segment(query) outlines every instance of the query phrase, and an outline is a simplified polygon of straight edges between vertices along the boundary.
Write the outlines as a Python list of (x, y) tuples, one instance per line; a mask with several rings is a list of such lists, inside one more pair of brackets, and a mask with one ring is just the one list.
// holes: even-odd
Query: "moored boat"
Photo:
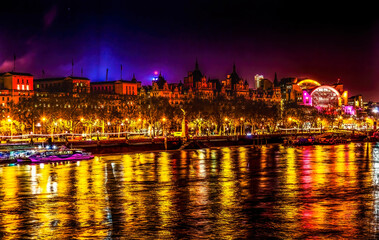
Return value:
[(87, 160), (92, 159), (95, 157), (90, 153), (80, 149), (74, 149), (60, 148), (62, 149), (44, 150), (40, 150), (33, 154), (27, 157), (29, 161), (34, 162), (47, 162), (66, 161), (70, 161)]

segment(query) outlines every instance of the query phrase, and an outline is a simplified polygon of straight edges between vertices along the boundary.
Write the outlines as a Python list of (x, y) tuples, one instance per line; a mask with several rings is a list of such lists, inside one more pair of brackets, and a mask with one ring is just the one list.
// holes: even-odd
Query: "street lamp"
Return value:
[(226, 116), (224, 119), (225, 122), (224, 133), (226, 136), (226, 131), (228, 130), (227, 123), (228, 119)]
[(42, 134), (42, 130), (41, 125), (39, 122), (36, 124), (37, 125), (35, 126), (40, 128), (40, 134)]
[(165, 135), (165, 126), (166, 118), (164, 117), (162, 118), (163, 126), (163, 131), (162, 132), (164, 137)]
[(244, 118), (242, 117), (240, 118), (241, 124), (241, 135), (243, 135), (244, 125)]
[(124, 124), (122, 121), (120, 125), (119, 124), (118, 134), (118, 138), (120, 138), (121, 127), (125, 125)]
[(42, 134), (44, 123), (47, 119), (45, 118), (47, 117), (42, 117), (41, 119), (42, 123), (41, 130), (41, 134)]
[(12, 129), (13, 125), (12, 127), (13, 123), (12, 119), (8, 116), (8, 119), (7, 120), (10, 124), (10, 130), (11, 140), (13, 136)]

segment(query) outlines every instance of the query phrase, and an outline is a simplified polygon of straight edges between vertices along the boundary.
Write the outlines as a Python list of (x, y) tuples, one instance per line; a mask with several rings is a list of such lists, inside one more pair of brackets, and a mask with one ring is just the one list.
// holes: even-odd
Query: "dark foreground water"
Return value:
[(250, 147), (239, 147), (212, 149), (103, 156), (97, 157), (93, 160), (74, 163), (0, 166), (0, 239), (203, 239), (330, 239), (343, 238), (374, 239), (378, 237), (379, 223), (378, 218), (379, 208), (379, 152), (373, 145), (364, 143), (330, 146), (313, 146), (298, 148), (287, 148), (276, 144), (258, 149)]

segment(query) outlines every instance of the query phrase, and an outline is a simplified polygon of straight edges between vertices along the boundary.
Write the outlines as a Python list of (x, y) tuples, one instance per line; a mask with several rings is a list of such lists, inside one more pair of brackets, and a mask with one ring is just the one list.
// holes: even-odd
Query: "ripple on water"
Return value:
[(335, 238), (362, 239), (376, 239), (378, 230), (379, 172), (379, 150), (372, 145), (352, 144), (329, 146), (310, 146), (299, 148), (287, 148), (280, 145), (270, 145), (260, 148), (238, 147), (102, 156), (97, 157), (93, 160), (70, 163), (32, 165), (0, 166), (0, 239), (56, 238), (98, 239), (115, 238), (140, 239), (179, 239), (183, 238), (202, 239), (206, 238), (221, 239), (231, 238), (236, 239), (331, 239)]

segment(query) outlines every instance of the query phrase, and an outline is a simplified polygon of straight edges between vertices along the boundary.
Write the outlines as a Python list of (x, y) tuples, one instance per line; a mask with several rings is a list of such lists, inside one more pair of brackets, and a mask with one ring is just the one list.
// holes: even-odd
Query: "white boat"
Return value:
[[(67, 161), (87, 160), (95, 158), (94, 157), (91, 153), (90, 153), (80, 149), (75, 149), (59, 148), (61, 149), (43, 150), (39, 150), (35, 152), (35, 153), (28, 156), (27, 155), (27, 160), (33, 162), (46, 162)], [(24, 159), (16, 159), (19, 161), (25, 161), (26, 159), (22, 158)]]

